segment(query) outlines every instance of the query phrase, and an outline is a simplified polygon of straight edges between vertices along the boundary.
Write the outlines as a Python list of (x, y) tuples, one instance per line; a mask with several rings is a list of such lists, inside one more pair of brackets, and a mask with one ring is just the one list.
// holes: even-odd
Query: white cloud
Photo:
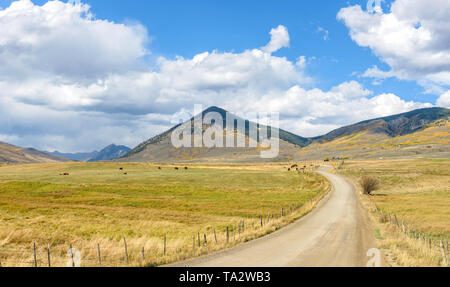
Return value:
[(35, 5), (29, 0), (21, 0), (12, 3), (10, 7), (0, 11), (0, 78), (8, 80), (12, 78), (34, 78), (38, 76), (57, 75), (65, 78), (88, 79), (100, 77), (113, 73), (122, 72), (139, 65), (139, 59), (147, 54), (145, 46), (148, 39), (146, 29), (140, 25), (125, 25), (97, 19), (91, 14), (88, 5), (80, 3), (65, 3), (58, 1), (51, 1), (41, 6)]
[(443, 107), (450, 108), (450, 90), (441, 95), (437, 101), (437, 106)]
[(441, 85), (446, 86), (450, 85), (450, 1), (444, 0), (396, 0), (392, 5), (390, 11), (385, 13), (381, 11), (374, 13), (363, 11), (360, 6), (352, 6), (341, 9), (337, 16), (338, 20), (343, 20), (349, 29), (351, 38), (360, 46), (369, 47), (381, 60), (389, 65), (391, 69), (387, 71), (380, 71), (377, 66), (367, 70), (365, 76), (378, 78), (395, 77), (402, 79), (418, 80), (423, 85)]
[(290, 43), (290, 37), (287, 28), (281, 25), (276, 28), (272, 29), (270, 33), (271, 37), (271, 39), (267, 46), (263, 47), (262, 50), (263, 51), (270, 54), (277, 51), (282, 48), (285, 47), (289, 47)]
[(240, 106), (249, 107), (247, 112), (256, 111), (263, 111), (280, 112), (282, 116), (288, 119), (281, 122), (284, 128), (292, 131), (304, 136), (315, 136), (323, 134), (343, 125), (347, 125), (372, 118), (377, 118), (409, 111), (420, 108), (431, 107), (431, 104), (423, 103), (418, 103), (411, 101), (407, 102), (393, 94), (384, 94), (373, 96), (371, 91), (363, 88), (360, 83), (354, 81), (342, 83), (326, 92), (319, 89), (315, 89), (307, 90), (297, 85), (282, 93), (276, 96), (272, 95), (266, 95), (259, 99), (253, 98), (248, 98), (243, 102), (231, 104), (230, 107), (236, 109)]
[(154, 65), (147, 64), (141, 58), (150, 52), (145, 48), (149, 37), (143, 27), (137, 24), (132, 26), (96, 19), (85, 4), (64, 3), (57, 1), (49, 2), (42, 6), (35, 5), (27, 0), (21, 0), (0, 11), (0, 122), (0, 139), (10, 140), (15, 144), (51, 150), (58, 149), (64, 152), (95, 150), (112, 143), (133, 146), (171, 126), (172, 114), (180, 115), (193, 108), (194, 104), (221, 106), (234, 112), (276, 111), (282, 114), (282, 127), (306, 136), (315, 136), (342, 125), (365, 119), (404, 111), (424, 106), (420, 103), (406, 102), (391, 94), (375, 95), (356, 81), (343, 83), (326, 91), (304, 88), (314, 82), (305, 73), (307, 62), (303, 55), (295, 62), (271, 54), (276, 51), (289, 45), (289, 33), (283, 25), (271, 30), (271, 40), (265, 48), (247, 50), (240, 53), (211, 51), (199, 54), (191, 58), (177, 57), (173, 59), (160, 57)]

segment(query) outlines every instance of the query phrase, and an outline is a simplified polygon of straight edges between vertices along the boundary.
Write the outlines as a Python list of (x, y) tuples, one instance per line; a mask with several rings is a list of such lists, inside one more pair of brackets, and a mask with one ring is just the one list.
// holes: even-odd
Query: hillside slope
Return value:
[(405, 132), (396, 136), (391, 136), (392, 129), (386, 129), (388, 125), (382, 120), (377, 120), (369, 123), (369, 127), (357, 130), (332, 139), (328, 141), (322, 140), (318, 140), (307, 147), (303, 148), (298, 155), (302, 158), (309, 159), (318, 159), (326, 157), (375, 158), (400, 158), (408, 157), (412, 158), (423, 157), (437, 157), (446, 158), (450, 157), (450, 122), (449, 118), (444, 117), (431, 122), (425, 121), (420, 126), (410, 125), (414, 131)]
[(12, 145), (4, 142), (0, 142), (0, 163), (11, 163), (15, 164), (28, 163), (39, 163), (62, 162), (66, 162), (71, 160), (65, 158), (39, 151), (35, 149), (29, 148), (24, 148)]
[[(205, 161), (212, 162), (243, 162), (262, 161), (285, 160), (291, 160), (293, 155), (300, 150), (301, 146), (307, 146), (310, 142), (310, 140), (280, 129), (279, 131), (280, 145), (280, 155), (275, 159), (261, 159), (260, 155), (263, 148), (260, 146), (253, 148), (249, 148), (249, 138), (248, 129), (251, 122), (245, 119), (246, 135), (246, 148), (208, 148), (204, 147), (194, 148), (174, 148), (171, 142), (171, 137), (172, 133), (179, 125), (172, 128), (167, 131), (144, 142), (139, 145), (118, 161), (139, 162), (143, 161), (156, 162), (174, 162), (172, 161), (191, 162)], [(211, 107), (203, 111), (202, 115), (212, 112), (219, 113), (224, 120), (223, 124), (224, 128), (224, 139), (227, 135), (226, 126), (226, 117), (227, 111), (217, 107)], [(259, 126), (260, 129), (268, 127), (265, 126)], [(190, 119), (192, 125), (193, 119), (194, 118)]]

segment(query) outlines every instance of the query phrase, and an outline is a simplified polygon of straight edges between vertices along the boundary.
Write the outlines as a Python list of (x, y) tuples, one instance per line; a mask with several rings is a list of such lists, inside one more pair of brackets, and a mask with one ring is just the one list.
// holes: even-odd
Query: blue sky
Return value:
[[(443, 6), (449, 1), (435, 0), (386, 0), (381, 2), (382, 10), (366, 11), (367, 0), (350, 1), (328, 0), (306, 1), (214, 1), (208, 0), (182, 1), (94, 0), (51, 2), (40, 0), (0, 0), (0, 80), (0, 110), (5, 115), (0, 126), (0, 140), (20, 145), (65, 152), (99, 149), (111, 143), (133, 146), (171, 126), (173, 117), (191, 110), (196, 103), (221, 106), (234, 112), (267, 111), (280, 112), (281, 127), (304, 136), (317, 136), (338, 127), (358, 121), (433, 105), (450, 106), (450, 30), (450, 10)], [(268, 52), (266, 48), (271, 43), (277, 47)]]
[[(170, 57), (178, 55), (192, 57), (199, 53), (212, 50), (241, 52), (246, 49), (260, 47), (266, 44), (269, 30), (281, 24), (288, 28), (291, 39), (290, 48), (280, 50), (277, 55), (287, 57), (293, 61), (301, 55), (317, 58), (311, 62), (308, 71), (317, 81), (313, 84), (322, 89), (327, 89), (350, 79), (357, 79), (379, 93), (387, 92), (396, 94), (407, 100), (435, 102), (437, 95), (423, 95), (423, 89), (413, 81), (386, 80), (382, 86), (371, 86), (371, 80), (358, 79), (354, 72), (362, 74), (368, 67), (375, 65), (384, 66), (369, 49), (359, 47), (348, 35), (349, 31), (345, 25), (335, 18), (341, 8), (357, 4), (366, 7), (367, 1), (316, 0), (312, 1), (299, 0), (263, 1), (210, 1), (206, 0), (184, 1), (175, 0), (161, 1), (148, 1), (134, 0), (128, 1), (112, 0), (84, 1), (92, 6), (92, 10), (100, 18), (110, 19), (118, 22), (131, 21), (139, 21), (147, 27), (150, 35), (154, 38), (150, 45), (152, 52)], [(327, 30), (329, 34), (328, 39), (324, 40), (324, 32), (319, 32), (320, 28)], [(390, 2), (384, 2), (383, 6), (387, 7)]]
[[(163, 1), (121, 0), (86, 0), (95, 16), (100, 19), (107, 19), (120, 23), (137, 21), (145, 25), (152, 40), (149, 46), (154, 57), (161, 55), (172, 57), (179, 55), (190, 58), (202, 52), (215, 50), (240, 52), (244, 50), (264, 46), (267, 41), (270, 29), (281, 24), (288, 28), (291, 39), (290, 48), (279, 50), (276, 55), (286, 57), (293, 61), (302, 54), (311, 59), (307, 72), (315, 79), (314, 86), (323, 89), (328, 89), (342, 82), (354, 79), (360, 81), (376, 93), (393, 93), (407, 100), (434, 102), (439, 95), (424, 95), (422, 87), (414, 81), (405, 81), (394, 79), (386, 79), (382, 85), (371, 85), (372, 80), (359, 77), (367, 68), (376, 65), (386, 67), (368, 48), (363, 48), (354, 43), (348, 35), (350, 30), (335, 17), (341, 8), (357, 4), (365, 8), (368, 1), (317, 0), (313, 1), (286, 0), (276, 1), (261, 0), (239, 1), (235, 0), (221, 1), (200, 0), (190, 1), (168, 0)], [(0, 7), (7, 7), (12, 1), (0, 0)], [(320, 27), (328, 31), (328, 38), (324, 40), (325, 33), (320, 31)], [(41, 5), (48, 1), (34, 0), (34, 3)], [(382, 2), (383, 7), (388, 7), (389, 2)]]

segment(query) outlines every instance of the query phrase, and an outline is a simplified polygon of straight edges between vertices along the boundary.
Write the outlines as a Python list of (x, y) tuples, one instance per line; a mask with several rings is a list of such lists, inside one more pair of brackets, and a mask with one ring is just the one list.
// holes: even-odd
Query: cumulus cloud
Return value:
[(287, 47), (289, 47), (290, 43), (290, 37), (287, 28), (281, 25), (276, 28), (272, 29), (270, 33), (271, 37), (270, 41), (266, 46), (262, 48), (263, 51), (267, 53), (272, 53), (277, 51), (282, 48)]
[(392, 4), (389, 12), (378, 11), (374, 14), (364, 10), (358, 5), (344, 8), (339, 11), (337, 18), (343, 21), (348, 28), (352, 39), (359, 45), (363, 47), (368, 47), (384, 62), (390, 66), (390, 71), (380, 71), (377, 66), (366, 71), (365, 76), (379, 78), (396, 77), (400, 79), (418, 80), (421, 85), (428, 86), (433, 85), (450, 86), (450, 2), (445, 0), (431, 0), (427, 1), (417, 0), (396, 0)]
[[(248, 98), (245, 102), (241, 102), (244, 106), (251, 107), (248, 111), (256, 110), (261, 111), (280, 112), (284, 120), (281, 121), (282, 127), (304, 136), (315, 136), (323, 134), (341, 126), (351, 124), (371, 118), (377, 118), (409, 111), (420, 108), (431, 107), (432, 105), (428, 103), (419, 103), (411, 101), (405, 101), (393, 94), (387, 94), (373, 95), (373, 92), (366, 89), (359, 83), (355, 81), (345, 82), (327, 91), (323, 91), (319, 89), (305, 89), (297, 85), (281, 93), (275, 97), (272, 95), (267, 95), (263, 96), (259, 99)], [(237, 108), (239, 103), (236, 102), (230, 107)]]
[(282, 48), (289, 46), (289, 33), (284, 25), (272, 29), (269, 43), (263, 48), (246, 50), (240, 53), (214, 51), (201, 53), (191, 58), (178, 57), (170, 58), (160, 56), (155, 64), (149, 65), (143, 58), (151, 52), (147, 50), (149, 37), (145, 28), (138, 24), (128, 25), (97, 19), (85, 3), (52, 1), (40, 6), (26, 0), (19, 0), (0, 12), (0, 115), (0, 138), (15, 144), (49, 150), (58, 149), (64, 152), (94, 150), (113, 143), (134, 146), (146, 139), (172, 126), (173, 114), (182, 115), (196, 104), (220, 106), (237, 113), (280, 111), (282, 118), (282, 127), (306, 136), (319, 135), (339, 126), (361, 120), (409, 110), (427, 105), (413, 102), (406, 102), (392, 94), (375, 95), (357, 82), (345, 82), (326, 91), (305, 88), (314, 82), (306, 73), (307, 63), (305, 56), (301, 56), (295, 61), (271, 55)]
[(441, 95), (437, 101), (437, 105), (441, 107), (443, 107), (450, 108), (450, 90), (445, 93)]
[(113, 73), (122, 72), (139, 65), (139, 59), (147, 54), (145, 45), (148, 40), (146, 29), (141, 25), (125, 25), (97, 19), (91, 14), (89, 6), (78, 2), (65, 3), (58, 1), (50, 1), (41, 6), (35, 5), (29, 0), (21, 0), (12, 3), (10, 7), (0, 11), (0, 79), (21, 78), (34, 78), (38, 76), (55, 75), (66, 78), (74, 79), (89, 79), (101, 77)]

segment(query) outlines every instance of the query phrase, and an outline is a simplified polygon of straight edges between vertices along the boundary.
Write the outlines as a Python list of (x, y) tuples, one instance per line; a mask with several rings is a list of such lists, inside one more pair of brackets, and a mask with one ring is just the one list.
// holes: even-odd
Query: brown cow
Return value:
[(186, 170), (188, 170), (188, 167), (183, 168)]
[(120, 169), (119, 167), (119, 170), (123, 170), (122, 166)]
[(179, 168), (177, 167), (175, 167), (175, 170), (179, 170)]
[(299, 165), (295, 164), (291, 166), (291, 169), (299, 167), (297, 166)]

